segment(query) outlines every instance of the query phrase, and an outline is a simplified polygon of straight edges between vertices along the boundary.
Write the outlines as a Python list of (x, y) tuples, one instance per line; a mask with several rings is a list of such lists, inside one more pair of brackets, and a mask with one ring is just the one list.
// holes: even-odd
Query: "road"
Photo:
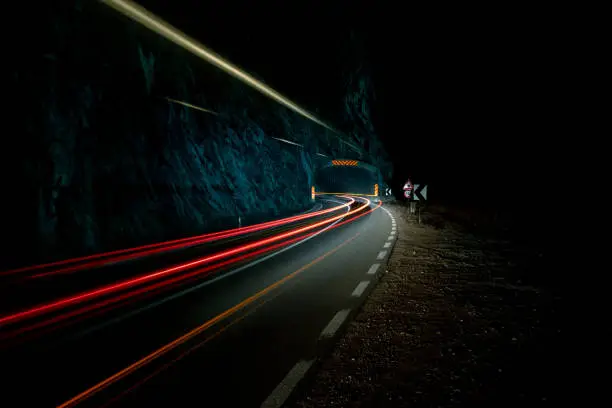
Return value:
[[(335, 222), (308, 231), (309, 235), (287, 246), (228, 265), (211, 275), (99, 314), (21, 341), (4, 342), (0, 357), (5, 377), (2, 387), (2, 398), (11, 406), (110, 406), (114, 407), (155, 406), (190, 406), (197, 401), (199, 406), (258, 407), (278, 407), (340, 325), (359, 304), (382, 270), (395, 238), (394, 221), (384, 209), (370, 202), (370, 213), (359, 212), (343, 219), (348, 208), (331, 214), (339, 218)], [(180, 259), (191, 258), (250, 243), (295, 229), (295, 224), (261, 232), (218, 245), (214, 243), (163, 256), (106, 267), (112, 271), (102, 279), (116, 279), (127, 271), (175, 264)], [(74, 291), (78, 285), (57, 285), (57, 289), (67, 293)], [(323, 218), (318, 217), (296, 224), (301, 228)], [(75, 281), (73, 276), (63, 278), (65, 282)], [(319, 201), (329, 208), (330, 201)], [(331, 200), (347, 200), (337, 197)]]

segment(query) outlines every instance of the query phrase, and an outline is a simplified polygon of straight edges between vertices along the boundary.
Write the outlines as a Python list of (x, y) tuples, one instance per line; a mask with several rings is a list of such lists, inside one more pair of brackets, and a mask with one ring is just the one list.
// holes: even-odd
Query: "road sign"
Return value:
[(412, 182), (408, 179), (404, 185), (403, 187), (404, 193), (405, 198), (410, 198), (412, 194), (413, 190), (413, 186)]
[(427, 185), (424, 185), (414, 184), (414, 194), (413, 199), (416, 201), (426, 201), (427, 199)]
[(332, 165), (335, 166), (358, 166), (358, 161), (356, 160), (332, 160)]
[(386, 188), (385, 193), (386, 196), (388, 196), (392, 195), (391, 188)]

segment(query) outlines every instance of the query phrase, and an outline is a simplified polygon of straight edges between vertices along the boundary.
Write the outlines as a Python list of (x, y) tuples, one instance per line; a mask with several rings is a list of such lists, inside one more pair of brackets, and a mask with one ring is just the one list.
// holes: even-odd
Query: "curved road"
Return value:
[[(3, 368), (2, 399), (10, 406), (96, 406), (127, 407), (144, 406), (279, 407), (341, 325), (360, 303), (384, 268), (387, 257), (395, 240), (395, 223), (385, 209), (371, 202), (371, 212), (348, 223), (341, 219), (333, 226), (276, 251), (232, 265), (213, 277), (131, 305), (128, 311), (124, 308), (90, 318), (84, 322), (34, 340), (26, 345), (6, 347), (0, 351), (0, 364)], [(173, 256), (165, 263), (177, 261)], [(321, 200), (328, 208), (330, 202)], [(336, 201), (342, 198), (325, 197)], [(163, 262), (155, 259), (146, 262)]]

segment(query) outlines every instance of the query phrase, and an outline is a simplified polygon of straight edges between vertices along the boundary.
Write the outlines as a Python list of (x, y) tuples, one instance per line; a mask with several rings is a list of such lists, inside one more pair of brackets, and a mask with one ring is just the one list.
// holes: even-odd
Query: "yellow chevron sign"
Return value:
[(358, 165), (358, 161), (354, 160), (332, 160), (332, 165), (335, 166), (356, 166)]

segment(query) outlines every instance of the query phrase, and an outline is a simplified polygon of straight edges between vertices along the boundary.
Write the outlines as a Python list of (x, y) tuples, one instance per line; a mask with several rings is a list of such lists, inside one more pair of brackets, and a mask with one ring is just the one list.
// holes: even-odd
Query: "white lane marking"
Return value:
[(371, 266), (367, 272), (368, 275), (374, 275), (378, 269), (380, 265), (380, 264), (377, 263), (372, 265)]
[(387, 240), (390, 241), (395, 237), (392, 235), (390, 235)]
[(333, 336), (340, 327), (350, 312), (350, 309), (343, 309), (336, 313), (336, 315), (332, 318), (328, 324), (323, 330), (320, 335), (320, 337), (329, 337)]
[[(317, 211), (323, 207), (322, 204), (318, 203), (319, 204), (315, 204), (311, 209), (306, 211), (302, 213), (299, 214), (306, 214), (314, 211)], [(315, 209), (316, 207), (316, 210)]]
[(297, 363), (294, 366), (261, 405), (261, 408), (277, 408), (282, 406), (289, 396), (299, 381), (301, 380), (312, 365), (313, 361), (308, 361), (302, 360)]
[[(340, 218), (329, 226), (311, 236), (272, 253), (247, 264), (230, 271), (210, 280), (184, 290), (175, 294), (166, 297), (148, 305), (112, 319), (74, 335), (75, 338), (80, 338), (98, 330), (148, 310), (197, 290), (233, 275), (258, 264), (276, 256), (306, 242), (333, 227), (333, 226), (344, 218)], [(347, 208), (347, 212), (351, 210)]]
[(380, 251), (377, 257), (378, 260), (381, 260), (386, 256), (387, 252), (388, 251)]
[(390, 212), (390, 211), (383, 207), (381, 207), (386, 213), (387, 211), (387, 213), (390, 217), (394, 217), (393, 216)]
[(389, 248), (391, 244), (390, 242), (386, 242), (383, 246), (385, 248)]
[(396, 227), (394, 225), (392, 228), (393, 233), (394, 232), (396, 231)]
[(397, 231), (393, 230), (390, 232), (390, 235), (394, 235), (396, 232)]
[(357, 297), (361, 296), (369, 284), (371, 282), (367, 281), (363, 281), (359, 283), (350, 296)]

